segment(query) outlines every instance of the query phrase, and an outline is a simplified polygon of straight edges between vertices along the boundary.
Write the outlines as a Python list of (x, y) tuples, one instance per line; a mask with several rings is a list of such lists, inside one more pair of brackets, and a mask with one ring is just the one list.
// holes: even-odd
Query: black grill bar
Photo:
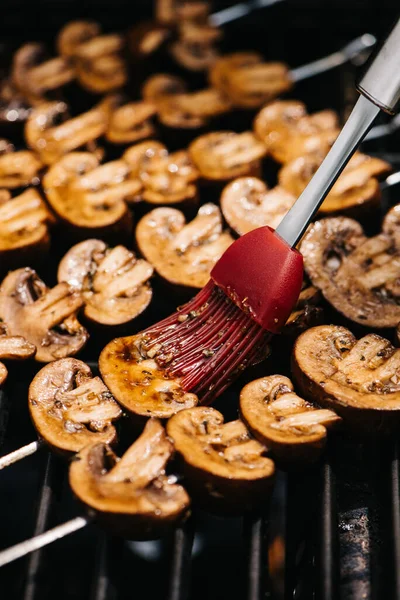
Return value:
[(246, 558), (246, 569), (247, 577), (246, 594), (245, 596), (246, 600), (264, 600), (271, 597), (270, 582), (268, 570), (268, 545), (269, 516), (267, 510), (264, 515), (260, 516), (251, 514), (244, 517), (243, 524), (243, 533)]
[(318, 508), (319, 524), (317, 539), (316, 562), (316, 575), (317, 579), (316, 600), (337, 600), (339, 597), (339, 555), (337, 530), (338, 526), (336, 499), (336, 482), (334, 473), (329, 462), (325, 462), (321, 469), (320, 477), (321, 481), (321, 487), (319, 497), (319, 504)]
[(392, 508), (393, 545), (393, 560), (394, 582), (395, 599), (400, 600), (400, 490), (399, 467), (399, 447), (398, 443), (394, 443), (394, 451), (391, 466), (391, 486)]
[(194, 538), (194, 520), (192, 516), (184, 524), (177, 528), (173, 535), (171, 568), (170, 573), (169, 590), (167, 600), (189, 600), (190, 594), (191, 568), (191, 561), (192, 549)]
[(111, 582), (110, 575), (110, 553), (112, 544), (108, 536), (100, 531), (99, 540), (97, 547), (95, 567), (93, 571), (93, 580), (91, 596), (91, 600), (116, 600), (116, 591)]

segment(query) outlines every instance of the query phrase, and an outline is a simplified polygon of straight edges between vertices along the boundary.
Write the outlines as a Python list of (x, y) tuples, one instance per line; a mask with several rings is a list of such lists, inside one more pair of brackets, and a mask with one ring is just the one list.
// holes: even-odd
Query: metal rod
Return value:
[(111, 585), (109, 575), (109, 550), (110, 540), (106, 534), (100, 531), (100, 540), (97, 545), (96, 560), (96, 564), (93, 575), (93, 583), (91, 593), (91, 600), (112, 600), (116, 597), (115, 590)]
[(377, 40), (372, 34), (367, 33), (355, 39), (338, 51), (328, 56), (291, 70), (291, 78), (295, 83), (312, 77), (337, 67), (351, 60), (364, 51), (372, 47), (376, 44)]
[(268, 570), (268, 527), (269, 521), (267, 516), (253, 515), (249, 515), (244, 518), (243, 526), (244, 539), (246, 550), (247, 573), (246, 600), (262, 600), (270, 595), (270, 585)]
[(37, 536), (31, 538), (15, 545), (0, 552), (0, 567), (2, 567), (33, 552), (85, 527), (91, 520), (89, 517), (76, 517), (69, 521), (55, 527)]
[(395, 596), (396, 600), (400, 600), (400, 490), (399, 467), (399, 448), (398, 443), (395, 443), (394, 448), (394, 454), (391, 465), (391, 485), (392, 507), (393, 542), (393, 556), (394, 578)]
[(174, 531), (172, 555), (172, 560), (169, 585), (168, 600), (189, 600), (190, 595), (191, 557), (192, 549), (194, 538), (194, 526), (193, 519), (191, 518)]
[(252, 1), (239, 3), (230, 7), (228, 7), (212, 14), (211, 14), (209, 18), (211, 25), (218, 27), (230, 23), (247, 15), (256, 10), (268, 7), (283, 1), (284, 0), (254, 0)]
[(386, 178), (380, 185), (382, 190), (384, 190), (400, 183), (400, 171), (396, 171), (398, 172), (393, 173)]
[(14, 451), (0, 458), (0, 470), (1, 470), (29, 456), (33, 454), (38, 450), (44, 445), (44, 440), (37, 440)]
[(316, 572), (317, 576), (317, 600), (337, 600), (339, 597), (339, 553), (337, 532), (338, 525), (336, 507), (336, 496), (335, 477), (330, 465), (326, 461), (321, 470), (321, 476), (322, 482), (319, 498), (319, 507), (320, 525), (318, 534), (317, 563), (317, 568)]
[(400, 114), (395, 115), (388, 123), (380, 125), (373, 127), (365, 137), (363, 142), (374, 140), (378, 138), (384, 137), (391, 134), (396, 132), (400, 127)]

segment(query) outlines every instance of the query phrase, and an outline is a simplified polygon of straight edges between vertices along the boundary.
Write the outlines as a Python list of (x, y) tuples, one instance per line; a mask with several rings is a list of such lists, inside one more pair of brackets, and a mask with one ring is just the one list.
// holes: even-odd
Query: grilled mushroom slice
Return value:
[[(379, 205), (381, 194), (377, 177), (387, 174), (391, 171), (391, 166), (386, 161), (357, 152), (351, 159), (319, 210), (320, 213), (334, 213), (338, 212), (355, 213), (359, 207), (363, 212), (367, 208)], [(296, 197), (300, 195), (322, 162), (323, 156), (310, 154), (295, 159), (283, 166), (278, 175), (279, 185), (286, 189)]]
[(186, 84), (182, 78), (180, 77), (165, 73), (157, 73), (157, 74), (150, 76), (144, 83), (142, 87), (142, 95), (144, 100), (156, 104), (157, 106), (164, 101), (176, 95), (186, 94), (188, 90)]
[(400, 321), (400, 299), (399, 276), (400, 261), (399, 257), (400, 205), (390, 210), (383, 222), (381, 234), (371, 238), (365, 236), (359, 223), (345, 217), (324, 219), (313, 224), (304, 237), (300, 247), (303, 256), (306, 271), (313, 285), (321, 290), (326, 299), (341, 313), (351, 320), (366, 326), (380, 328), (395, 327)]
[(184, 214), (176, 209), (168, 208), (158, 208), (145, 215), (138, 223), (136, 231), (136, 239), (141, 252), (154, 267), (160, 276), (173, 284), (201, 289), (208, 282), (211, 270), (223, 253), (232, 244), (233, 239), (229, 233), (223, 230), (223, 225), (220, 211), (216, 205), (210, 203), (202, 206), (194, 220), (186, 224)]
[(110, 110), (112, 104), (108, 99), (101, 102), (90, 110), (76, 117), (67, 120), (67, 104), (60, 102), (52, 102), (42, 104), (33, 110), (25, 126), (25, 137), (28, 146), (37, 152), (41, 160), (46, 164), (51, 165), (69, 152), (80, 148), (87, 144), (96, 140), (106, 132), (109, 120)]
[(321, 294), (318, 289), (310, 285), (304, 280), (301, 292), (295, 307), (293, 310), (282, 331), (283, 334), (289, 336), (296, 336), (303, 331), (322, 322), (323, 314), (323, 308), (319, 305), (321, 298)]
[(116, 430), (112, 423), (121, 417), (122, 411), (100, 378), (94, 377), (88, 365), (81, 361), (73, 358), (64, 358), (46, 365), (37, 373), (29, 387), (29, 410), (34, 425), (39, 435), (55, 452), (68, 453), (77, 453), (87, 445), (96, 443), (113, 444), (116, 440)]
[(249, 52), (238, 52), (220, 57), (216, 60), (210, 70), (209, 77), (212, 84), (223, 93), (227, 95), (235, 106), (242, 108), (257, 108), (274, 99), (279, 95), (289, 90), (293, 85), (287, 65), (279, 62), (264, 62), (260, 54)]
[(204, 127), (210, 119), (226, 113), (230, 110), (231, 106), (230, 101), (223, 97), (218, 90), (211, 88), (207, 88), (196, 92), (175, 94), (159, 102), (158, 115), (160, 122), (164, 125), (168, 127), (187, 129), (194, 129)]
[(167, 422), (167, 433), (172, 438), (176, 450), (183, 460), (183, 468), (189, 491), (203, 503), (216, 510), (240, 512), (250, 509), (265, 502), (266, 497), (272, 486), (274, 471), (274, 462), (265, 456), (267, 448), (251, 437), (244, 423), (238, 420), (224, 424), (224, 417), (219, 411), (208, 407), (197, 407), (177, 413)]
[(39, 182), (39, 173), (43, 166), (37, 155), (33, 152), (26, 150), (15, 151), (14, 147), (8, 140), (0, 139), (0, 188), (13, 189), (30, 185), (37, 185)]
[(61, 260), (58, 270), (58, 282), (65, 281), (71, 286), (81, 291), (85, 302), (84, 313), (87, 318), (102, 325), (118, 325), (132, 321), (146, 309), (152, 299), (152, 291), (148, 281), (153, 273), (153, 267), (146, 261), (135, 257), (134, 253), (120, 245), (110, 249), (102, 240), (90, 239), (73, 246)]
[(76, 75), (79, 82), (85, 89), (93, 93), (102, 94), (117, 90), (123, 87), (127, 81), (127, 71), (125, 62), (120, 54), (124, 44), (123, 37), (116, 34), (111, 34), (107, 35), (102, 35), (91, 39), (79, 45), (75, 52), (75, 63)]
[(102, 351), (99, 358), (99, 368), (102, 376), (107, 386), (117, 400), (127, 411), (140, 420), (150, 417), (155, 417), (166, 419), (181, 410), (195, 406), (199, 400), (195, 394), (185, 392), (180, 385), (180, 378), (170, 378), (154, 359), (154, 354), (151, 350), (148, 355), (144, 347), (146, 339), (143, 333), (138, 335), (114, 339)]
[(348, 329), (334, 325), (323, 325), (304, 332), (297, 340), (294, 348), (292, 364), (292, 372), (298, 388), (303, 395), (325, 408), (333, 410), (343, 418), (345, 426), (361, 434), (369, 436), (392, 434), (398, 435), (400, 424), (400, 350), (393, 347), (389, 341), (375, 334), (369, 334), (358, 341)]
[(301, 398), (295, 393), (292, 382), (286, 377), (279, 375), (273, 375), (252, 381), (243, 388), (240, 395), (240, 413), (243, 420), (256, 439), (269, 448), (274, 458), (286, 464), (305, 462), (315, 462), (319, 457), (326, 443), (327, 430), (341, 422), (341, 418), (334, 412), (328, 409), (320, 409)]
[(129, 52), (136, 61), (138, 65), (150, 57), (153, 57), (157, 52), (165, 50), (164, 46), (171, 36), (171, 28), (162, 23), (154, 21), (139, 22), (127, 31), (126, 41)]
[(232, 180), (224, 189), (221, 196), (221, 210), (229, 226), (241, 236), (258, 227), (267, 225), (276, 228), (296, 200), (296, 197), (282, 187), (278, 186), (270, 190), (261, 179), (254, 177), (243, 177)]
[(130, 169), (124, 160), (114, 161), (101, 165), (93, 154), (81, 152), (73, 152), (66, 155), (50, 168), (43, 179), (43, 185), (47, 199), (55, 212), (73, 231), (77, 237), (108, 237), (118, 233), (127, 233), (131, 228), (131, 218), (124, 199), (135, 199), (142, 187), (140, 182), (136, 179), (130, 179)]
[[(0, 321), (0, 360), (25, 360), (31, 358), (33, 358), (36, 352), (36, 346), (27, 341), (23, 336), (15, 336), (9, 335), (6, 325)], [(6, 366), (0, 361), (0, 386), (3, 384), (8, 374)]]
[(152, 118), (156, 113), (156, 106), (148, 102), (143, 101), (141, 102), (131, 102), (123, 105), (115, 109), (111, 114), (106, 134), (107, 140), (115, 144), (129, 144), (152, 136), (156, 133), (152, 122)]
[(78, 48), (84, 43), (98, 36), (101, 31), (100, 26), (98, 23), (91, 21), (85, 21), (74, 21), (70, 22), (62, 28), (57, 37), (57, 47), (58, 51), (61, 55), (69, 58), (74, 57)]
[(190, 156), (203, 178), (213, 180), (225, 181), (237, 177), (256, 174), (260, 167), (260, 160), (266, 155), (266, 147), (250, 132), (245, 132), (238, 134), (231, 131), (220, 131), (206, 134), (199, 137), (190, 144), (189, 149)]
[(11, 198), (8, 192), (4, 191), (4, 198), (0, 200), (0, 220), (1, 224), (0, 235), (0, 271), (3, 272), (11, 268), (25, 264), (28, 257), (31, 263), (43, 255), (49, 249), (49, 239), (48, 226), (54, 222), (53, 218), (39, 194), (35, 189), (28, 189), (18, 196)]
[(264, 142), (270, 155), (278, 162), (286, 163), (300, 156), (314, 153), (318, 153), (324, 158), (339, 133), (337, 115), (333, 111), (327, 110), (308, 115), (304, 103), (297, 101), (287, 100), (289, 101), (277, 101), (267, 105), (258, 113), (254, 121), (254, 130), (257, 137)]
[(218, 55), (217, 50), (215, 46), (222, 36), (221, 30), (206, 23), (195, 22), (187, 20), (183, 20), (178, 26), (178, 39), (170, 45), (170, 50), (171, 54), (178, 64), (189, 71), (198, 72), (204, 71), (210, 67), (215, 61)]
[(96, 518), (97, 522), (114, 534), (133, 539), (153, 539), (161, 536), (185, 518), (191, 501), (184, 488), (176, 482), (176, 476), (166, 474), (167, 463), (173, 456), (174, 448), (159, 420), (150, 419), (142, 434), (119, 460), (106, 444), (100, 443), (88, 446), (78, 454), (70, 466), (69, 481), (75, 495)]
[(49, 290), (33, 269), (23, 268), (9, 273), (3, 281), (0, 288), (0, 318), (6, 325), (10, 335), (22, 336), (28, 341), (35, 345), (37, 349), (35, 359), (40, 362), (48, 362), (76, 354), (84, 345), (88, 338), (88, 333), (80, 324), (76, 317), (76, 311), (83, 305), (83, 299), (80, 293), (75, 290), (66, 283), (61, 283)]

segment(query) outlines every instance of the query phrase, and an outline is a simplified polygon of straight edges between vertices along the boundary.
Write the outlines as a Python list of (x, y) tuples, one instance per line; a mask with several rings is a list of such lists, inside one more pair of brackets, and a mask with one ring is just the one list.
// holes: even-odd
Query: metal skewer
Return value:
[(212, 26), (218, 27), (232, 22), (257, 10), (268, 7), (283, 1), (284, 0), (251, 0), (253, 1), (239, 3), (221, 10), (210, 15), (209, 19)]

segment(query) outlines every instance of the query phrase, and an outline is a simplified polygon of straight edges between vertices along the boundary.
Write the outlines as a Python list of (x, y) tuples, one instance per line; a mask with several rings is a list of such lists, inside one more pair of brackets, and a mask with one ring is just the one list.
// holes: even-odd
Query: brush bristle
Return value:
[(195, 393), (203, 404), (210, 402), (224, 391), (245, 368), (262, 360), (268, 354), (268, 344), (271, 334), (263, 329), (229, 299), (211, 280), (193, 299), (169, 317), (143, 332), (143, 349), (150, 356), (155, 359), (159, 366), (165, 368), (167, 375), (181, 378), (181, 384), (184, 390)]

